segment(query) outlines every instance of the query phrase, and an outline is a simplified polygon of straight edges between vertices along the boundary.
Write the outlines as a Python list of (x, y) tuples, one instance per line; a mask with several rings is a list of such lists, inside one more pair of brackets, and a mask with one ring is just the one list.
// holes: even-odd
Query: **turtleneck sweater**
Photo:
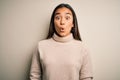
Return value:
[(30, 74), (30, 80), (91, 80), (93, 76), (92, 73), (92, 69), (90, 55), (88, 49), (84, 46), (83, 42), (74, 39), (72, 34), (69, 35), (65, 37), (59, 37), (58, 35), (54, 34), (52, 38), (40, 41), (38, 44), (37, 50), (36, 51), (33, 55), (31, 67)]

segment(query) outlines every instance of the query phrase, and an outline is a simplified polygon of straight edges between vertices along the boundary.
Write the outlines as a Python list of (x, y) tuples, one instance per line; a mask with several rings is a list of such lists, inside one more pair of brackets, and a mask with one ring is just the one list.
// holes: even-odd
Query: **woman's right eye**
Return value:
[(58, 16), (56, 16), (55, 19), (58, 20), (61, 18)]

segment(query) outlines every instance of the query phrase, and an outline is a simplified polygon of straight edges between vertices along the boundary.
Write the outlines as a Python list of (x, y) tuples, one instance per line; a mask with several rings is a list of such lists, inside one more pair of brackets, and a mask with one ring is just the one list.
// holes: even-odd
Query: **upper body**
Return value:
[(93, 76), (92, 75), (92, 70), (90, 57), (89, 52), (83, 44), (81, 40), (80, 34), (78, 28), (77, 19), (74, 11), (70, 5), (66, 4), (61, 4), (57, 6), (53, 12), (50, 23), (50, 26), (48, 35), (47, 39), (39, 42), (38, 45), (36, 52), (33, 55), (31, 67), (30, 74), (30, 79), (33, 80), (91, 80)]
[(87, 49), (81, 41), (75, 40), (71, 34), (63, 38), (60, 37), (55, 34), (52, 36), (54, 37), (47, 40), (40, 41), (38, 44), (38, 50), (36, 54), (35, 52), (32, 61), (32, 63), (30, 75), (31, 75), (30, 78), (32, 80), (91, 80), (92, 76), (92, 70), (90, 57), (88, 49)]
[(69, 35), (63, 38), (60, 37), (55, 34), (54, 34), (53, 38), (46, 40), (40, 41), (38, 44), (38, 50), (36, 54), (35, 52), (33, 59), (32, 58), (31, 75), (31, 80), (91, 80), (92, 74), (92, 70), (90, 57), (89, 52), (82, 42), (74, 39), (73, 38), (72, 34)]

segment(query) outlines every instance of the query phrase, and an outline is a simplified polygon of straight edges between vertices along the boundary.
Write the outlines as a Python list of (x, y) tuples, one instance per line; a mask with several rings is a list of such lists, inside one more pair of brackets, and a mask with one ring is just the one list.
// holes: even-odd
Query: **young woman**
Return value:
[(92, 70), (90, 56), (88, 51), (81, 41), (81, 39), (78, 28), (77, 19), (74, 11), (70, 5), (68, 4), (59, 4), (54, 10), (51, 18), (49, 32), (46, 40), (43, 40), (38, 43), (38, 45), (37, 52), (33, 54), (32, 62), (31, 66), (30, 75), (30, 80), (92, 80), (93, 76), (92, 75)]

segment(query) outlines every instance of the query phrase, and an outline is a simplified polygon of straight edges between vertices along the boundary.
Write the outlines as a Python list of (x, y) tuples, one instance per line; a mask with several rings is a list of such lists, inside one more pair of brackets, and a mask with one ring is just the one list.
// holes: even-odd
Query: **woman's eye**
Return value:
[(58, 16), (56, 16), (55, 19), (58, 20), (61, 18)]
[(67, 18), (66, 16), (66, 20), (69, 20), (70, 19), (69, 15)]

